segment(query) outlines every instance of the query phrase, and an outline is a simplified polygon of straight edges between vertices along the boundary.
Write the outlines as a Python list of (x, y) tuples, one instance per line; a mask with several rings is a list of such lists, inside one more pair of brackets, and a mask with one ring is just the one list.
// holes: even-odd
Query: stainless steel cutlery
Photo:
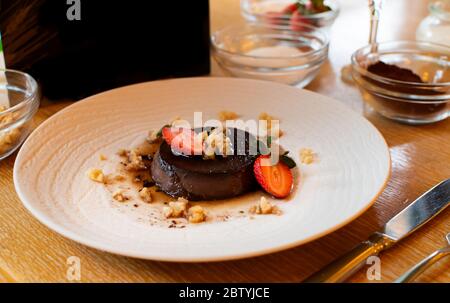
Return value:
[[(443, 210), (450, 204), (450, 179), (440, 183), (422, 195), (388, 222), (384, 227), (382, 231), (374, 233), (367, 241), (361, 243), (344, 256), (326, 266), (326, 267), (309, 277), (304, 282), (314, 283), (315, 282), (341, 282), (345, 280), (353, 274), (364, 265), (368, 257), (378, 255), (380, 252), (389, 248), (415, 231), (433, 218)], [(443, 255), (441, 251), (437, 255), (432, 257), (433, 260)]]

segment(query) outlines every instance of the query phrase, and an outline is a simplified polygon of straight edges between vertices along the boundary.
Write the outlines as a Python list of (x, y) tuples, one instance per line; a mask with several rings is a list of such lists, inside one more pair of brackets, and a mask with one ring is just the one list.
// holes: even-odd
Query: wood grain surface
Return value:
[[(417, 127), (398, 124), (368, 112), (367, 117), (384, 135), (390, 147), (393, 162), (392, 175), (387, 187), (372, 208), (352, 223), (334, 233), (314, 242), (283, 252), (256, 258), (237, 261), (205, 264), (189, 264), (154, 262), (121, 257), (91, 249), (64, 238), (44, 227), (24, 209), (14, 190), (12, 175), (15, 154), (0, 163), (0, 282), (67, 282), (68, 260), (72, 256), (79, 257), (81, 264), (81, 281), (86, 282), (295, 282), (300, 281), (340, 255), (381, 227), (385, 222), (418, 196), (436, 183), (450, 177), (450, 119), (431, 125)], [(332, 97), (343, 102), (358, 112), (363, 112), (362, 101), (357, 88), (340, 80), (340, 69), (348, 63), (352, 52), (367, 42), (369, 22), (366, 1), (356, 0), (346, 0), (342, 2), (342, 11), (332, 30), (330, 57), (317, 78), (306, 88)], [(381, 255), (382, 282), (390, 282), (430, 253), (446, 244), (444, 237), (450, 230), (450, 211), (446, 210), (434, 220), (405, 240)], [(428, 0), (391, 0), (386, 1), (379, 34), (379, 40), (414, 39), (416, 26), (426, 16)], [(239, 0), (211, 0), (211, 14), (212, 30), (239, 21)], [(424, 282), (450, 282), (450, 259), (446, 258), (418, 279)], [(36, 125), (71, 103), (70, 101), (54, 103), (45, 101), (34, 120)], [(349, 282), (370, 282), (364, 269), (351, 278)], [(221, 75), (221, 71), (214, 64), (213, 75)]]

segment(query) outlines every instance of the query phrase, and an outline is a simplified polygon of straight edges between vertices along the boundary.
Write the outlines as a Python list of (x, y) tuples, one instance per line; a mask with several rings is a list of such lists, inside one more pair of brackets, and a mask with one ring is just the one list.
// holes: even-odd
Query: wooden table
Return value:
[[(155, 262), (132, 259), (113, 255), (85, 247), (52, 232), (42, 225), (25, 210), (15, 193), (12, 178), (15, 155), (0, 163), (0, 281), (66, 281), (67, 266), (66, 261), (69, 256), (78, 256), (81, 260), (81, 281), (166, 282), (237, 282), (262, 281), (293, 282), (301, 280), (340, 255), (381, 227), (385, 222), (419, 195), (436, 183), (450, 176), (450, 119), (433, 125), (417, 127), (403, 125), (392, 122), (375, 115), (368, 115), (369, 119), (384, 135), (390, 147), (393, 162), (392, 176), (385, 191), (370, 210), (349, 225), (317, 241), (283, 252), (256, 258), (238, 261), (206, 264), (186, 264)], [(368, 14), (365, 0), (344, 0), (342, 11), (333, 28), (330, 58), (315, 81), (307, 88), (340, 100), (357, 111), (362, 112), (362, 100), (356, 88), (343, 83), (340, 78), (340, 69), (349, 62), (351, 53), (357, 48), (365, 44), (368, 34)], [(443, 236), (450, 231), (450, 211), (447, 210), (416, 233), (382, 255), (382, 281), (391, 281), (434, 250), (446, 244)], [(427, 13), (427, 0), (386, 0), (379, 36), (380, 40), (390, 40), (396, 38), (413, 39), (416, 26)], [(212, 29), (236, 22), (239, 18), (239, 0), (211, 0)], [(450, 282), (450, 258), (431, 268), (419, 281), (429, 281)], [(71, 102), (52, 103), (46, 102), (38, 112), (36, 122), (41, 122)], [(366, 272), (362, 270), (349, 280), (355, 282), (367, 282)], [(212, 75), (219, 75), (220, 71), (214, 66)]]

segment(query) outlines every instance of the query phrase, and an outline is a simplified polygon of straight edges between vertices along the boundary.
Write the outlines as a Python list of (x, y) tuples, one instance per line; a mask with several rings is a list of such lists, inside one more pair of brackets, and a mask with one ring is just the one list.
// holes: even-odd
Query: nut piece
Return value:
[(206, 217), (205, 210), (200, 206), (194, 206), (189, 209), (189, 216), (188, 218), (190, 223), (192, 223), (197, 224), (205, 221)]
[(167, 206), (166, 206), (164, 208), (163, 206), (162, 212), (165, 218), (171, 218), (173, 214), (173, 209), (171, 207)]
[(187, 214), (186, 213), (188, 202), (187, 200), (183, 198), (179, 198), (177, 202), (170, 202), (168, 207), (164, 207), (163, 209), (163, 213), (166, 218), (178, 218), (183, 217)]
[(267, 129), (270, 130), (272, 126), (271, 123), (272, 125), (272, 120), (275, 120), (274, 117), (265, 112), (264, 112), (259, 115), (259, 120), (262, 120), (267, 122)]
[(218, 116), (220, 121), (224, 121), (235, 120), (240, 116), (234, 112), (230, 111), (221, 111)]
[(262, 214), (268, 214), (272, 213), (273, 207), (273, 206), (265, 197), (261, 197), (260, 201), (259, 206), (260, 209)]
[(314, 153), (311, 149), (307, 148), (305, 148), (300, 150), (300, 159), (303, 165), (304, 164), (309, 165), (313, 163), (314, 161)]
[(146, 168), (145, 164), (142, 157), (136, 150), (133, 150), (128, 153), (128, 159), (127, 170), (134, 171), (145, 170)]
[(280, 129), (279, 120), (276, 118), (264, 112), (259, 115), (259, 120), (266, 121), (267, 125), (266, 129), (264, 130), (265, 129), (259, 130), (263, 133), (260, 135), (265, 135), (265, 136), (269, 135), (275, 138), (280, 138), (283, 136), (284, 132)]
[(231, 139), (224, 133), (225, 129), (221, 128), (215, 128), (204, 140), (204, 144), (205, 148), (204, 153), (204, 159), (214, 159), (216, 154), (221, 155), (225, 157), (233, 154)]
[(127, 198), (123, 195), (123, 191), (122, 190), (118, 190), (114, 192), (112, 196), (115, 200), (119, 202), (123, 202), (127, 200)]
[(273, 214), (278, 215), (282, 214), (278, 207), (269, 202), (265, 197), (261, 197), (260, 202), (256, 205), (251, 207), (249, 211), (252, 214), (259, 214), (266, 215)]
[(122, 157), (126, 157), (128, 155), (128, 151), (124, 149), (119, 149), (117, 153), (118, 156)]
[(161, 135), (160, 130), (150, 130), (148, 134), (146, 139), (148, 143), (152, 144), (159, 143), (162, 141), (162, 133)]
[(122, 175), (117, 175), (112, 179), (115, 181), (122, 182), (126, 180), (126, 177)]
[(105, 183), (106, 179), (104, 174), (102, 170), (100, 169), (93, 169), (89, 171), (88, 175), (91, 180), (95, 182), (101, 183)]
[(106, 161), (107, 159), (107, 158), (104, 154), (100, 154), (99, 157), (100, 161)]
[(149, 203), (152, 202), (152, 197), (151, 193), (150, 188), (146, 187), (144, 187), (139, 193), (140, 198), (145, 202)]

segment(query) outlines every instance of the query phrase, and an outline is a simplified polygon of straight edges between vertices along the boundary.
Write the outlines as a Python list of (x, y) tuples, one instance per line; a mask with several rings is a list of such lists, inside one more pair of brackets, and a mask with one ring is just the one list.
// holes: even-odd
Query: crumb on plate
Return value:
[(189, 214), (188, 219), (190, 223), (198, 224), (199, 223), (204, 222), (206, 218), (206, 214), (204, 209), (200, 206), (194, 206), (190, 208), (189, 209)]
[(151, 130), (148, 134), (147, 139), (148, 142), (152, 144), (160, 141), (161, 139), (161, 137), (159, 135), (159, 131), (155, 130)]
[(128, 162), (126, 166), (126, 169), (132, 171), (136, 171), (143, 170), (147, 169), (142, 157), (137, 150), (130, 150), (132, 151), (128, 152)]
[(128, 155), (128, 151), (125, 149), (119, 149), (117, 153), (118, 156), (122, 157), (126, 157)]
[(91, 169), (88, 173), (89, 178), (93, 181), (96, 182), (101, 183), (105, 183), (106, 179), (104, 174), (102, 170), (100, 169)]
[(264, 197), (261, 197), (261, 198), (258, 204), (251, 207), (249, 211), (252, 214), (258, 214), (267, 215), (271, 214), (280, 215), (281, 211), (278, 207), (274, 205)]
[(112, 196), (113, 198), (114, 199), (119, 202), (123, 202), (127, 200), (128, 200), (125, 196), (123, 191), (122, 190), (118, 190), (114, 192)]
[(264, 121), (266, 121), (267, 125), (265, 132), (267, 136), (270, 131), (270, 135), (277, 138), (281, 138), (283, 136), (284, 132), (280, 129), (279, 120), (273, 116), (272, 116), (265, 112), (264, 112), (259, 115), (259, 120)]
[(187, 207), (189, 202), (186, 199), (182, 198), (178, 198), (178, 201), (174, 202), (170, 202), (169, 205), (164, 207), (163, 209), (163, 213), (166, 218), (178, 218), (183, 217), (186, 215)]
[(144, 187), (139, 191), (139, 195), (142, 200), (147, 203), (151, 203), (152, 201), (152, 196), (150, 188), (146, 187)]
[(235, 120), (240, 117), (239, 116), (239, 115), (234, 112), (230, 111), (220, 111), (218, 115), (220, 121), (224, 121)]
[(126, 180), (126, 177), (122, 175), (118, 175), (114, 176), (113, 180), (115, 181), (122, 182)]
[(312, 149), (306, 148), (304, 148), (300, 150), (300, 159), (302, 164), (310, 165), (311, 164), (314, 162), (314, 157), (315, 155)]

